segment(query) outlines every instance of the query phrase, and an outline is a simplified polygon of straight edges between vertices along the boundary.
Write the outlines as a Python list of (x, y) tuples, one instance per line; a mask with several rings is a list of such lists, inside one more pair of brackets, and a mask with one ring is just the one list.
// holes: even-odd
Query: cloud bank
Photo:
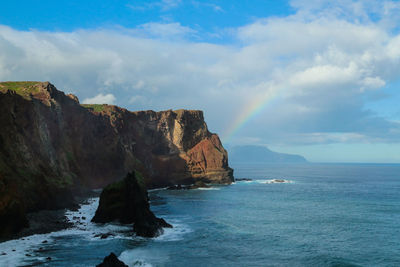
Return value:
[(101, 94), (99, 94), (92, 98), (87, 98), (82, 101), (83, 104), (114, 104), (116, 99), (114, 95), (112, 94), (105, 94), (107, 95)]
[[(50, 80), (61, 90), (74, 93), (86, 103), (113, 103), (133, 110), (148, 109), (160, 110), (174, 108), (203, 109), (210, 129), (224, 135), (238, 116), (253, 102), (273, 92), (274, 100), (266, 100), (261, 110), (249, 119), (230, 141), (234, 143), (293, 144), (337, 143), (400, 142), (400, 122), (384, 117), (365, 107), (368, 103), (384, 99), (386, 86), (400, 79), (400, 36), (398, 32), (400, 3), (389, 1), (337, 1), (333, 4), (327, 1), (317, 0), (312, 1), (293, 1), (292, 5), (297, 11), (290, 16), (259, 19), (248, 25), (218, 32), (234, 40), (228, 44), (215, 44), (199, 37), (197, 31), (178, 22), (164, 23), (150, 22), (132, 29), (118, 27), (111, 29), (83, 30), (68, 32), (19, 31), (6, 26), (0, 26), (0, 80)], [(167, 8), (174, 8), (180, 1), (160, 1)]]

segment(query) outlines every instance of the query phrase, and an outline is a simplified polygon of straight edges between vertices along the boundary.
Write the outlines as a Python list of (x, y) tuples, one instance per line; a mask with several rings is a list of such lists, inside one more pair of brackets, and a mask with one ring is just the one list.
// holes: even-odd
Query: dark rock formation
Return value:
[(151, 188), (176, 184), (191, 184), (200, 180), (209, 183), (229, 183), (233, 181), (232, 169), (229, 168), (227, 154), (217, 135), (209, 132), (201, 111), (171, 110), (159, 112), (149, 111), (132, 112), (115, 106), (105, 105), (80, 105), (78, 99), (72, 95), (66, 95), (47, 82), (6, 82), (0, 84), (0, 239), (9, 237), (27, 224), (26, 213), (32, 211), (73, 207), (75, 196), (85, 193), (87, 189), (103, 187), (119, 179), (133, 169), (139, 170), (146, 178), (144, 183)]
[(202, 181), (198, 181), (194, 184), (189, 186), (189, 189), (193, 189), (206, 188), (210, 188), (210, 186), (206, 184)]
[(115, 221), (125, 224), (134, 224), (134, 231), (137, 235), (147, 237), (153, 237), (162, 233), (163, 231), (162, 227), (173, 227), (162, 219), (158, 218), (151, 212), (148, 201), (148, 197), (143, 178), (139, 172), (131, 172), (121, 181), (113, 183), (104, 188), (100, 196), (99, 206), (92, 220), (93, 222), (104, 223)]
[[(6, 199), (6, 200), (0, 203), (0, 237), (6, 237), (12, 233), (17, 233), (21, 229), (28, 226), (28, 220), (25, 213), (24, 206), (17, 200), (10, 200)], [(0, 192), (0, 196), (7, 194), (7, 192)]]
[(120, 261), (114, 253), (110, 253), (110, 255), (104, 258), (103, 262), (100, 264), (96, 265), (96, 267), (129, 267), (124, 262)]
[(246, 178), (235, 178), (235, 181), (251, 181), (254, 179)]
[(183, 186), (179, 184), (180, 185), (175, 185), (167, 187), (167, 190), (184, 190), (188, 188), (184, 186)]

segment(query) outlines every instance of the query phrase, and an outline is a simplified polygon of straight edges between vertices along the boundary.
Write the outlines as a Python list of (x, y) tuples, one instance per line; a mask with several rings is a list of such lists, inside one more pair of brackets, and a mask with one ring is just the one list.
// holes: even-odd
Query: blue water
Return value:
[[(104, 256), (113, 251), (130, 266), (400, 266), (400, 165), (348, 164), (293, 164), (289, 165), (235, 165), (235, 177), (243, 177), (255, 179), (250, 182), (238, 182), (230, 186), (220, 186), (210, 190), (171, 191), (167, 190), (154, 191), (150, 193), (152, 209), (157, 215), (174, 224), (175, 228), (167, 231), (165, 235), (155, 239), (146, 239), (127, 236), (123, 232), (116, 238), (102, 240), (93, 237), (93, 233), (103, 230), (89, 228), (58, 236), (32, 237), (31, 243), (24, 246), (35, 258), (22, 257), (21, 265), (35, 264), (41, 266), (93, 266), (101, 261)], [(270, 179), (285, 179), (292, 183), (263, 183)], [(44, 238), (48, 239), (50, 244), (36, 244)], [(47, 256), (53, 257), (51, 264), (43, 260)], [(44, 246), (45, 252), (38, 251), (39, 246)], [(0, 243), (0, 252), (5, 249)], [(6, 245), (11, 248), (13, 242)], [(0, 255), (0, 266), (3, 261)]]

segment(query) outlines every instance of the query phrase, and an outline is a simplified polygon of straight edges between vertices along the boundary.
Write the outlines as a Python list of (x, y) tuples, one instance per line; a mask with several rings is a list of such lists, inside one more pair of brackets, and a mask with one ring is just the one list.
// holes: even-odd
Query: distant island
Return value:
[(229, 153), (229, 162), (232, 163), (304, 163), (308, 162), (303, 156), (299, 155), (288, 154), (275, 152), (271, 150), (264, 146), (250, 145), (246, 145), (244, 146), (235, 146), (228, 149)]

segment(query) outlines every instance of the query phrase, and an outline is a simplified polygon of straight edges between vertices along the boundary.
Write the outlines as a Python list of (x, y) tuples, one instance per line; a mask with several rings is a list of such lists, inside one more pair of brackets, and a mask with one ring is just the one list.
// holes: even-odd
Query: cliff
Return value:
[(138, 170), (145, 176), (145, 184), (150, 188), (180, 183), (187, 184), (197, 181), (216, 183), (230, 183), (233, 179), (226, 152), (217, 135), (209, 132), (201, 111), (171, 110), (159, 112), (149, 111), (132, 112), (112, 105), (80, 105), (78, 99), (72, 95), (66, 95), (47, 82), (0, 82), (0, 237), (4, 237), (26, 225), (25, 213), (33, 210), (62, 208), (72, 204), (74, 196), (83, 192), (87, 189), (103, 187), (112, 182), (116, 181), (134, 169)]

